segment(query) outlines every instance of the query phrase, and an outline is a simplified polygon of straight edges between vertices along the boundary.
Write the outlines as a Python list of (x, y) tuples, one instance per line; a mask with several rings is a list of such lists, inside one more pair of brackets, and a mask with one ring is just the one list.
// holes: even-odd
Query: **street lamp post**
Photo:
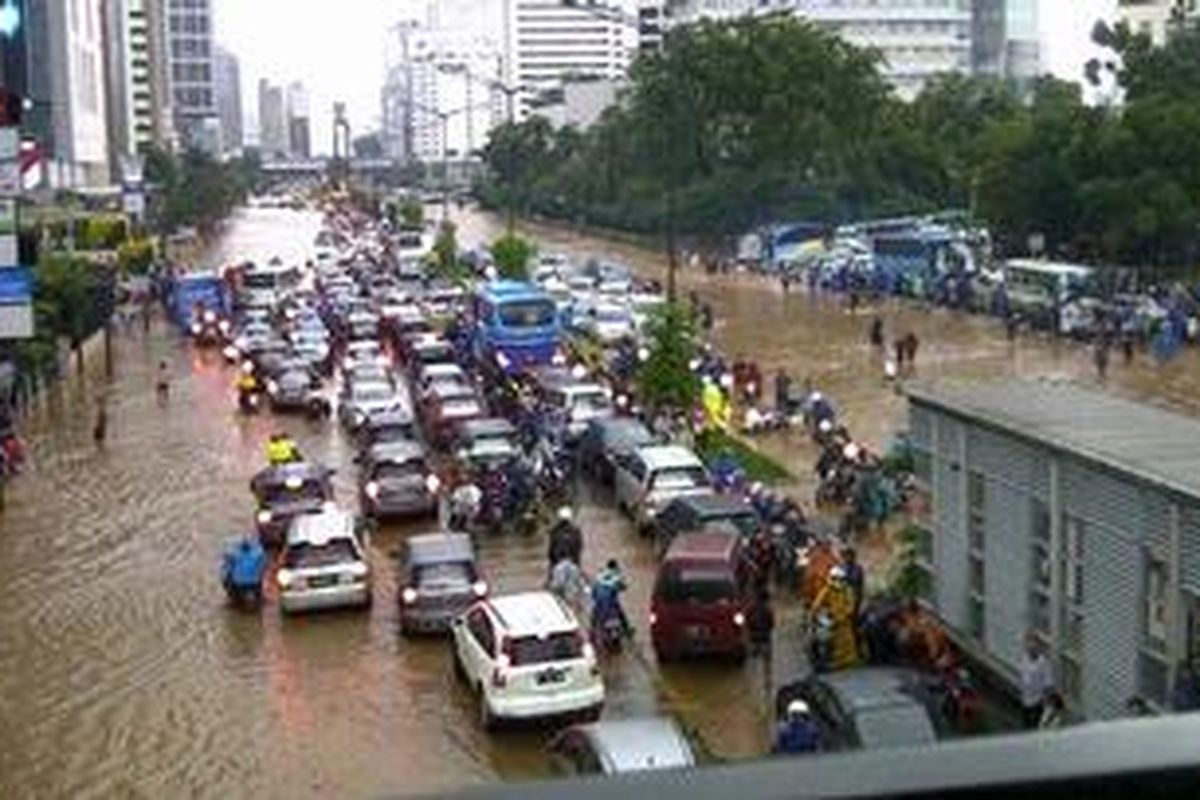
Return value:
[(403, 103), (414, 109), (437, 118), (441, 128), (441, 157), (443, 170), (442, 181), (442, 217), (444, 222), (449, 216), (449, 203), (448, 199), (449, 185), (448, 127), (449, 119), (457, 114), (466, 112), (469, 116), (476, 106), (466, 106), (449, 110), (441, 110), (407, 98)]

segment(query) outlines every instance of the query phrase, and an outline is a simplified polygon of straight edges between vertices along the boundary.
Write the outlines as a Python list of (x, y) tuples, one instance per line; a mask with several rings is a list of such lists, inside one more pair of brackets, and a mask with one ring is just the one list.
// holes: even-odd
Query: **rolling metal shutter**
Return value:
[(1031, 534), (1032, 513), (1028, 496), (1008, 486), (988, 480), (985, 489), (985, 539), (984, 543), (986, 600), (985, 605), (985, 637), (988, 650), (1015, 669), (1020, 662), (1026, 634), (1029, 629), (1028, 608), (1032, 569)]
[(1122, 536), (1120, 531), (1098, 524), (1086, 524), (1084, 530), (1084, 621), (1083, 710), (1090, 719), (1116, 718), (1125, 715), (1125, 704), (1137, 691), (1137, 670), (1141, 625), (1141, 584), (1143, 569), (1143, 555), (1139, 545)]
[(928, 409), (911, 403), (909, 416), (910, 436), (914, 443), (926, 450), (932, 449), (933, 443), (933, 419), (935, 412)]
[(974, 426), (968, 432), (968, 462), (972, 468), (1009, 485), (1033, 494), (1045, 500), (1049, 492), (1049, 470), (1050, 456), (1048, 451), (1040, 450), (1017, 439)]
[(934, 464), (935, 498), (934, 518), (937, 529), (935, 533), (936, 585), (936, 599), (939, 612), (950, 625), (961, 630), (966, 629), (967, 613), (967, 559), (968, 547), (963, 502), (963, 474), (958, 463), (962, 423), (942, 415), (937, 421), (937, 440)]
[(1183, 588), (1200, 595), (1200, 506), (1180, 506), (1180, 581)]

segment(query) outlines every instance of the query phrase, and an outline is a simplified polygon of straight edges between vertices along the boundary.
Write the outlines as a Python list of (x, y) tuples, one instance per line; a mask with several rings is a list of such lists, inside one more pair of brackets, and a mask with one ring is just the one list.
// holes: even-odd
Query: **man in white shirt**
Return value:
[(1042, 716), (1046, 696), (1055, 688), (1051, 666), (1039, 643), (1031, 638), (1028, 643), (1020, 665), (1020, 688), (1023, 722), (1027, 729), (1037, 728)]

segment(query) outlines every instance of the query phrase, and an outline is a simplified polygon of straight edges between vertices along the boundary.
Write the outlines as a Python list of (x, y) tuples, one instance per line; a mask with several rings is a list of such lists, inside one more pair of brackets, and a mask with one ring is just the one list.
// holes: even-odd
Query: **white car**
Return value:
[(539, 718), (575, 713), (596, 719), (604, 703), (605, 691), (595, 652), (573, 611), (557, 596), (542, 590), (480, 600), (452, 623), (455, 668), (478, 695), (480, 721), (485, 728), (492, 728), (499, 720)]
[(282, 612), (289, 613), (344, 607), (365, 607), (371, 604), (371, 573), (364, 546), (357, 533), (355, 517), (344, 510), (328, 509), (317, 513), (296, 515), (289, 528), (276, 578)]
[(391, 382), (371, 380), (369, 381), (356, 381), (344, 383), (338, 401), (338, 417), (341, 424), (351, 430), (356, 430), (369, 419), (381, 414), (402, 411), (411, 411), (406, 400)]
[(628, 307), (614, 303), (598, 303), (591, 308), (581, 324), (582, 328), (602, 345), (612, 345), (624, 339), (633, 337), (637, 331), (633, 317)]
[(378, 340), (370, 339), (364, 339), (349, 342), (346, 346), (342, 362), (342, 369), (347, 372), (352, 371), (357, 365), (366, 364), (388, 365), (388, 359)]
[(711, 478), (704, 464), (694, 452), (679, 445), (652, 445), (639, 448), (630, 453), (621, 454), (616, 461), (614, 475), (614, 488), (618, 506), (633, 517), (640, 531), (646, 531), (656, 515), (672, 500), (678, 497), (713, 493)]

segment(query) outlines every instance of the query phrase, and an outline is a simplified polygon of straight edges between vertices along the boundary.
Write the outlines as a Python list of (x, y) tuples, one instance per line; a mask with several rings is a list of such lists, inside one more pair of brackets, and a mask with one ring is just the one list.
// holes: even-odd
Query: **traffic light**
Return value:
[(0, 110), (5, 120), (2, 124), (15, 125), (20, 119), (23, 99), (27, 92), (26, 79), (26, 33), (24, 0), (0, 0), (0, 88), (4, 93), (4, 102)]

